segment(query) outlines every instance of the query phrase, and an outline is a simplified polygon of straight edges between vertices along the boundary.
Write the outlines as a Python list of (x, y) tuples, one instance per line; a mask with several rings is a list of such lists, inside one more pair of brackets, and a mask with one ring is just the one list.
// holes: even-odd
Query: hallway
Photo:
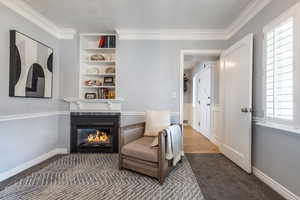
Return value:
[(184, 129), (184, 152), (187, 153), (220, 153), (220, 152), (217, 146), (208, 140), (206, 137), (199, 133), (190, 126), (185, 126)]

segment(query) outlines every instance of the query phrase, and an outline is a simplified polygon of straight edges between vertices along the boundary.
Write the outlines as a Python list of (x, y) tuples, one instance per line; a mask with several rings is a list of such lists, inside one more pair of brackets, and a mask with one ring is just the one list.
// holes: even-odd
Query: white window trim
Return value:
[(290, 125), (286, 125), (274, 122), (266, 121), (265, 118), (254, 117), (253, 120), (253, 121), (257, 126), (268, 127), (266, 128), (271, 128), (284, 131), (286, 132), (295, 134), (300, 135), (300, 128), (295, 127)]
[[(288, 10), (280, 16), (264, 27), (263, 32), (264, 37), (263, 42), (263, 64), (262, 62), (263, 70), (263, 98), (262, 98), (264, 114), (264, 120), (260, 120), (259, 126), (265, 124), (265, 126), (274, 128), (278, 129), (282, 129), (287, 131), (287, 129), (292, 132), (298, 132), (300, 127), (300, 85), (299, 87), (300, 81), (300, 71), (299, 67), (300, 61), (299, 59), (300, 55), (299, 51), (300, 43), (300, 3), (297, 3), (296, 5)], [(293, 75), (294, 73), (294, 82), (293, 87), (294, 95), (293, 102), (294, 100), (294, 120), (286, 120), (282, 119), (270, 118), (266, 117), (266, 101), (265, 103), (266, 95), (266, 39), (265, 39), (267, 32), (273, 29), (279, 25), (285, 22), (290, 17), (294, 17), (294, 70)], [(298, 105), (295, 102), (299, 102)]]

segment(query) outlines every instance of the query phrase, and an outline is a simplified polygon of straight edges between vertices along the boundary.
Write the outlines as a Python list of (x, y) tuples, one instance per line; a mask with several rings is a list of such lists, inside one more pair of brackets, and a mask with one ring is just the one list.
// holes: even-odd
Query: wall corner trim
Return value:
[(267, 175), (258, 169), (254, 167), (253, 168), (253, 174), (256, 176), (265, 183), (281, 195), (288, 200), (300, 200), (300, 197), (293, 193), (285, 187)]
[(1, 3), (29, 21), (38, 26), (45, 31), (52, 35), (58, 39), (73, 39), (76, 33), (75, 29), (60, 28), (57, 26), (51, 21), (34, 9), (31, 6), (24, 2), (20, 0), (0, 0), (0, 4)]
[(67, 154), (69, 150), (61, 148), (57, 148), (34, 159), (24, 163), (14, 168), (4, 172), (0, 173), (0, 182), (5, 180), (20, 173), (25, 170), (30, 168), (56, 155), (61, 154)]
[(253, 18), (264, 8), (270, 3), (271, 3), (272, 0), (252, 0), (249, 4), (231, 24), (226, 30), (225, 38), (228, 40), (242, 28)]

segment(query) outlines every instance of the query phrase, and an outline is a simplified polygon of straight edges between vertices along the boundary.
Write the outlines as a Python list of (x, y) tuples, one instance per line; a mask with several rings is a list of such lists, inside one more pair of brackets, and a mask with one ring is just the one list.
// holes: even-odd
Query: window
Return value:
[(296, 108), (297, 97), (296, 90), (300, 81), (296, 75), (298, 69), (296, 67), (298, 56), (297, 56), (299, 44), (298, 43), (298, 18), (297, 13), (299, 8), (295, 9), (292, 9), (274, 21), (264, 29), (264, 59), (265, 79), (264, 83), (265, 93), (264, 97), (265, 115), (266, 119), (287, 124), (295, 124), (295, 119), (298, 115)]
[(266, 59), (265, 68), (266, 77), (265, 81), (266, 87), (265, 110), (267, 118), (271, 118), (289, 120), (293, 120), (294, 113), (293, 112), (293, 98), (294, 94), (293, 87), (294, 79), (293, 81), (294, 57), (294, 18), (290, 16), (290, 18), (283, 22), (283, 23), (268, 31), (265, 36), (266, 42), (266, 54), (265, 61)]

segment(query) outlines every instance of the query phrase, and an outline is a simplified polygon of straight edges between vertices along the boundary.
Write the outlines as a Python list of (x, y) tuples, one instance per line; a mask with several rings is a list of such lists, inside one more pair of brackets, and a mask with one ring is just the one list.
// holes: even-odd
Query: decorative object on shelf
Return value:
[(104, 61), (105, 59), (105, 57), (101, 54), (93, 54), (95, 55), (91, 55), (90, 58), (91, 61)]
[(188, 85), (189, 79), (185, 73), (184, 76), (184, 92), (187, 92), (188, 90)]
[(85, 93), (85, 99), (96, 99), (97, 98), (97, 94), (95, 93)]
[(48, 98), (52, 98), (53, 66), (53, 49), (40, 42), (37, 41), (31, 38), (26, 35), (15, 30), (10, 30), (10, 60), (9, 93), (9, 97)]
[(115, 73), (115, 67), (108, 67), (107, 69), (106, 67), (105, 73)]
[(104, 81), (103, 85), (108, 86), (114, 86), (114, 78), (112, 77), (104, 77)]
[(107, 61), (112, 61), (111, 57), (112, 59), (112, 54), (102, 54), (104, 57), (106, 62)]
[(107, 99), (115, 99), (115, 92), (110, 90), (109, 92), (108, 90)]
[(88, 68), (86, 71), (86, 73), (91, 74), (98, 74), (99, 73), (99, 69), (94, 67), (92, 68)]
[(84, 83), (85, 86), (93, 86), (93, 81), (91, 80), (86, 80)]
[(102, 84), (101, 80), (96, 80), (95, 85), (98, 86), (102, 86)]
[(110, 61), (115, 61), (116, 59), (115, 58), (115, 54), (111, 54)]

